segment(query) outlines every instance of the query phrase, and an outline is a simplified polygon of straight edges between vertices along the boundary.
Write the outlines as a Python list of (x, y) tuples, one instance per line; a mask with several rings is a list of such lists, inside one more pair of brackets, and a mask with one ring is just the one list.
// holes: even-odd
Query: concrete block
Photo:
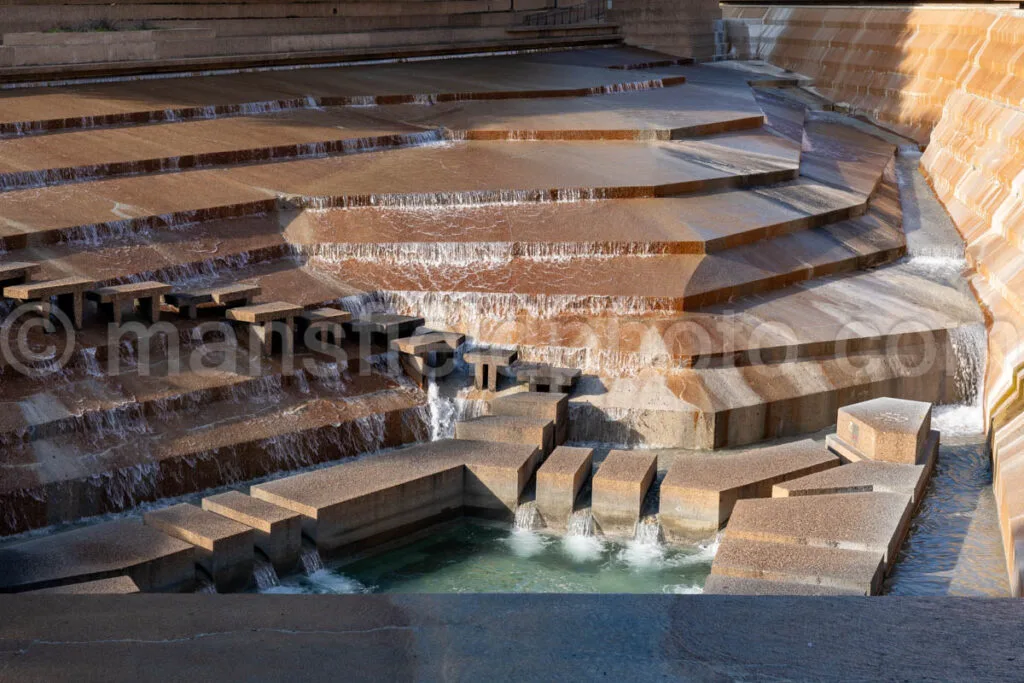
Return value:
[(919, 455), (923, 450), (930, 430), (931, 418), (931, 403), (883, 397), (843, 407), (839, 410), (836, 436), (868, 459), (907, 464), (917, 464)]
[(142, 592), (131, 576), (123, 575), (105, 579), (101, 579), (37, 590), (31, 592), (37, 594), (83, 595), (135, 594)]
[(860, 493), (741, 500), (736, 504), (726, 530), (727, 537), (754, 541), (806, 546), (826, 547), (883, 553), (887, 568), (891, 567), (908, 530), (912, 512), (911, 497), (907, 494), (872, 492)]
[(859, 590), (817, 585), (794, 583), (711, 574), (706, 579), (703, 590), (703, 594), (742, 595), (778, 595), (813, 596), (864, 595)]
[(640, 517), (644, 500), (656, 475), (657, 457), (655, 453), (640, 451), (624, 451), (612, 450), (593, 477), (592, 512), (598, 528), (605, 535), (632, 536)]
[(466, 465), (464, 499), (466, 512), (480, 516), (511, 520), (520, 501), (521, 495), (542, 457), (541, 449), (534, 444), (496, 443), (489, 441), (465, 441), (472, 446), (465, 456)]
[(718, 454), (679, 454), (672, 464), (661, 486), (659, 517), (666, 535), (677, 540), (690, 540), (714, 533), (729, 517), (736, 502), (741, 499), (771, 497), (773, 484), (839, 466), (839, 459), (811, 439), (799, 442)]
[(210, 574), (219, 592), (243, 591), (251, 581), (253, 569), (253, 543), (254, 533), (252, 528), (190, 504), (185, 503), (146, 513), (143, 520), (146, 525), (168, 535), (190, 543), (196, 547), (196, 562)]
[(865, 551), (753, 541), (730, 537), (727, 532), (716, 554), (712, 567), (712, 574), (743, 578), (821, 586), (853, 591), (860, 595), (880, 594), (885, 568), (882, 551)]
[(900, 493), (909, 495), (915, 503), (920, 501), (928, 481), (925, 465), (903, 465), (895, 463), (877, 462), (864, 460), (777, 484), (773, 487), (772, 496), (777, 498), (795, 496), (870, 492), (874, 491)]
[(492, 415), (475, 418), (457, 423), (455, 429), (455, 438), (459, 439), (533, 445), (540, 449), (544, 458), (554, 450), (554, 425), (549, 419), (501, 415)]
[(301, 544), (302, 516), (298, 513), (236, 491), (231, 491), (202, 499), (202, 508), (250, 527), (254, 530), (254, 545), (271, 561), (279, 575), (293, 571), (300, 557)]
[(499, 397), (492, 400), (489, 405), (489, 414), (494, 415), (529, 417), (549, 420), (555, 424), (555, 445), (561, 445), (567, 440), (569, 427), (568, 394), (560, 393), (520, 392)]
[(592, 474), (593, 449), (563, 446), (559, 446), (549, 456), (537, 472), (536, 491), (536, 505), (545, 525), (552, 530), (565, 531), (569, 516), (573, 513), (575, 500)]

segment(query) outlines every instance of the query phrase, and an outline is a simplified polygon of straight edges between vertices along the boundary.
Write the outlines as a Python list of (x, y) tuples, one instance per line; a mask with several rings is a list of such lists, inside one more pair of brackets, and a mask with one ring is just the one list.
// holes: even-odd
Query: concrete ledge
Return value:
[(494, 398), (489, 405), (489, 414), (494, 415), (499, 415), (541, 418), (549, 420), (555, 424), (555, 445), (561, 445), (567, 440), (569, 423), (568, 410), (568, 394), (559, 393), (520, 392)]
[(192, 505), (184, 503), (144, 514), (144, 524), (196, 546), (196, 562), (210, 574), (218, 591), (243, 591), (251, 581), (253, 569), (253, 531), (250, 527)]
[(644, 451), (624, 451), (612, 450), (602, 463), (593, 478), (592, 511), (598, 529), (606, 535), (633, 536), (636, 524), (640, 518), (644, 499), (656, 475), (657, 454)]
[(279, 575), (292, 571), (298, 562), (301, 549), (301, 538), (302, 516), (298, 513), (249, 496), (237, 491), (232, 491), (202, 499), (202, 508), (252, 528), (254, 532), (254, 545), (268, 557)]
[(728, 518), (739, 499), (771, 497), (773, 484), (839, 466), (839, 459), (811, 439), (799, 442), (719, 454), (678, 455), (661, 484), (659, 518), (667, 535), (678, 540), (690, 540), (715, 532)]
[(561, 446), (554, 450), (537, 472), (536, 493), (536, 502), (538, 510), (546, 526), (551, 529), (561, 531), (566, 528), (568, 520), (574, 509), (574, 503), (579, 493), (591, 475), (593, 458), (593, 449)]
[(123, 575), (130, 577), (141, 590), (149, 592), (191, 590), (195, 579), (194, 559), (196, 551), (192, 545), (135, 522), (116, 521), (41, 537), (0, 550), (0, 592), (16, 592), (112, 578)]
[(546, 456), (554, 450), (554, 424), (547, 419), (526, 417), (498, 415), (480, 417), (458, 422), (455, 427), (455, 438), (482, 441), (489, 441), (514, 444), (527, 444), (535, 446)]
[(131, 577), (126, 576), (115, 577), (37, 590), (31, 592), (37, 594), (84, 595), (122, 594), (136, 594), (141, 592), (139, 587)]

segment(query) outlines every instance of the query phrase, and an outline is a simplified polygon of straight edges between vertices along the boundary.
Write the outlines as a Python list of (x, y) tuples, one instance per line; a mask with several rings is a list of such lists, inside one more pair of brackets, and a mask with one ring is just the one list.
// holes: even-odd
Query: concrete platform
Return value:
[(491, 400), (488, 405), (489, 414), (493, 415), (514, 416), (547, 419), (555, 425), (555, 445), (561, 445), (566, 441), (569, 427), (568, 394), (533, 392), (518, 392), (497, 397)]
[(579, 493), (591, 476), (593, 459), (593, 448), (559, 446), (549, 456), (537, 471), (536, 492), (536, 506), (546, 527), (556, 531), (564, 531), (574, 508), (574, 504)]
[(683, 541), (708, 536), (727, 521), (737, 500), (748, 498), (767, 498), (772, 496), (772, 486), (780, 482), (837, 467), (840, 460), (812, 439), (780, 445), (718, 454), (677, 454), (660, 488), (659, 519), (667, 536)]
[(737, 502), (726, 530), (727, 536), (737, 539), (797, 546), (809, 546), (881, 553), (888, 569), (895, 560), (909, 527), (912, 509), (910, 496), (904, 494), (874, 492), (744, 500)]
[(730, 537), (728, 531), (721, 543), (712, 565), (712, 575), (724, 576), (817, 586), (855, 592), (860, 595), (875, 595), (880, 592), (885, 570), (882, 552), (862, 551), (828, 547), (803, 546), (753, 541)]
[(651, 452), (612, 450), (602, 463), (593, 478), (592, 499), (592, 512), (598, 530), (605, 535), (632, 537), (641, 514), (644, 500), (656, 474), (657, 466), (657, 455)]
[(166, 534), (192, 544), (196, 547), (196, 562), (210, 574), (218, 591), (227, 592), (245, 590), (252, 579), (254, 531), (251, 527), (190, 504), (184, 503), (145, 513), (144, 524)]
[(129, 576), (142, 591), (151, 592), (191, 590), (195, 579), (195, 549), (192, 545), (135, 522), (114, 521), (36, 538), (0, 549), (0, 592), (16, 592), (61, 586), (123, 576)]
[(202, 508), (252, 528), (255, 532), (253, 539), (254, 546), (265, 554), (274, 566), (278, 574), (283, 575), (295, 569), (301, 550), (301, 535), (302, 519), (299, 513), (279, 507), (237, 491), (231, 491), (202, 499)]
[(489, 441), (466, 441), (474, 446), (465, 457), (466, 465), (464, 498), (465, 512), (469, 514), (512, 521), (515, 510), (520, 501), (522, 493), (543, 458), (543, 451), (535, 444), (497, 443)]
[(708, 576), (705, 582), (703, 592), (707, 595), (768, 596), (794, 596), (813, 597), (836, 596), (861, 596), (865, 595), (859, 589), (796, 583), (790, 583), (763, 579), (745, 578), (713, 574)]
[(528, 444), (538, 447), (546, 458), (555, 448), (555, 426), (551, 421), (543, 418), (501, 415), (489, 415), (458, 422), (455, 426), (455, 438), (482, 441), (491, 441), (503, 443)]
[(846, 493), (881, 492), (899, 493), (911, 496), (915, 505), (920, 502), (927, 484), (931, 468), (924, 465), (903, 465), (895, 463), (860, 461), (784, 482), (775, 484), (772, 490), (772, 497), (784, 497)]

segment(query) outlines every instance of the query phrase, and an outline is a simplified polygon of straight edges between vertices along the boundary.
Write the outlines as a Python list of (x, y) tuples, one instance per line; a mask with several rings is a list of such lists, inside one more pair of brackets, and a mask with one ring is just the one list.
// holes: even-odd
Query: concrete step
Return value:
[(575, 502), (581, 491), (591, 479), (594, 449), (590, 448), (560, 446), (551, 453), (537, 472), (536, 487), (536, 506), (546, 528), (564, 532), (575, 507)]
[(249, 492), (254, 497), (303, 514), (303, 532), (326, 554), (363, 549), (458, 516), (465, 510), (474, 514), (511, 520), (520, 495), (538, 462), (539, 452), (535, 446), (463, 440), (443, 440), (408, 447), (388, 453), (253, 486)]
[(254, 554), (254, 532), (250, 527), (187, 503), (182, 503), (143, 514), (145, 525), (193, 545), (196, 549), (195, 555), (196, 563), (210, 575), (218, 592), (244, 591), (252, 580)]
[(645, 499), (656, 477), (658, 456), (654, 452), (612, 450), (601, 463), (592, 479), (592, 496), (591, 509), (597, 530), (603, 535), (633, 538), (636, 527), (640, 520)]
[(712, 576), (720, 576), (816, 586), (854, 592), (859, 595), (876, 595), (880, 593), (885, 570), (882, 553), (826, 547), (803, 546), (743, 540), (727, 537), (721, 542), (712, 565)]
[(19, 592), (113, 578), (119, 576), (129, 576), (143, 592), (171, 592), (191, 590), (195, 580), (194, 557), (195, 551), (193, 546), (136, 522), (114, 521), (38, 537), (0, 549), (0, 592)]
[(716, 532), (728, 519), (736, 502), (741, 499), (772, 497), (773, 485), (839, 466), (839, 459), (811, 439), (798, 442), (735, 452), (724, 452), (715, 456), (677, 454), (660, 486), (659, 519), (668, 538), (678, 538), (683, 541), (706, 537)]
[(502, 416), (523, 417), (550, 421), (554, 426), (554, 445), (561, 446), (567, 439), (569, 425), (568, 404), (568, 394), (542, 392), (519, 391), (514, 393), (504, 393), (489, 402), (488, 411), (491, 416)]
[(3, 518), (2, 535), (85, 517), (130, 509), (144, 502), (181, 495), (395, 445), (424, 436), (424, 425), (419, 407), (422, 396), (370, 377), (356, 379), (340, 393), (284, 394), (265, 404), (221, 402), (205, 406), (199, 413), (180, 412), (141, 422), (139, 431), (127, 437), (117, 429), (94, 432), (88, 439), (76, 433), (9, 446), (0, 463), (0, 501), (13, 512)]
[(254, 530), (253, 541), (254, 547), (263, 553), (273, 565), (278, 575), (283, 575), (295, 570), (300, 558), (302, 520), (298, 513), (249, 496), (238, 491), (231, 491), (203, 498), (202, 508), (211, 512), (249, 527)]
[(935, 461), (933, 457), (926, 465), (907, 465), (883, 462), (863, 461), (848, 464), (823, 472), (816, 473), (775, 484), (772, 490), (772, 497), (784, 497), (849, 493), (876, 492), (888, 492), (909, 495), (915, 505), (919, 504), (926, 488)]
[(763, 579), (744, 578), (714, 574), (708, 576), (705, 582), (703, 592), (707, 594), (736, 595), (777, 595), (812, 596), (865, 595), (859, 589), (843, 588), (838, 587), (785, 582)]
[(455, 438), (480, 441), (491, 441), (501, 443), (526, 444), (538, 447), (545, 457), (553, 451), (555, 446), (555, 424), (547, 418), (501, 415), (491, 415), (458, 422), (455, 427)]
[(877, 554), (884, 562), (887, 571), (892, 567), (909, 528), (913, 507), (907, 494), (872, 492), (858, 493), (741, 500), (736, 505), (725, 532), (725, 538), (798, 547), (831, 548)]

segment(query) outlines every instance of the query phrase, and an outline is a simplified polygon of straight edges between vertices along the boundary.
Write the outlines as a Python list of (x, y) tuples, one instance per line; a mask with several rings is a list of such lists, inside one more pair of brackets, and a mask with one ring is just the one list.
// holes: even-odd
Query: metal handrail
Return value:
[(523, 18), (523, 23), (528, 26), (548, 26), (572, 24), (590, 20), (600, 21), (604, 19), (605, 13), (606, 0), (587, 0), (586, 2), (568, 7), (554, 9), (527, 15)]

